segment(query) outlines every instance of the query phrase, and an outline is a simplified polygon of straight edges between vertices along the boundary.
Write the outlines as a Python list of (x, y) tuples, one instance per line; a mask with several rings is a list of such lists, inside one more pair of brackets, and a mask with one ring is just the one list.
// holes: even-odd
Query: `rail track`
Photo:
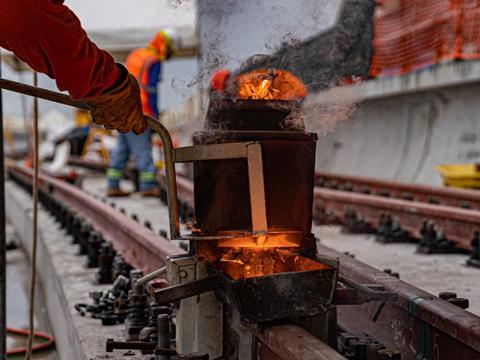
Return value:
[[(468, 264), (480, 267), (480, 193), (472, 190), (464, 190), (398, 182), (371, 178), (321, 172), (317, 172), (315, 177), (316, 183), (314, 195), (314, 219), (321, 224), (342, 224), (346, 231), (357, 233), (376, 233), (379, 241), (386, 242), (417, 242), (419, 251), (426, 253), (443, 253), (470, 252), (472, 257)], [(188, 217), (193, 199), (193, 193), (190, 182), (179, 176), (178, 181), (180, 187), (185, 189), (183, 196), (182, 210), (184, 218)], [(78, 165), (84, 165), (82, 161), (73, 161)], [(89, 161), (87, 167), (96, 168)], [(103, 170), (101, 166), (97, 166), (97, 170)]]
[(425, 253), (471, 252), (470, 265), (479, 266), (480, 194), (474, 191), (444, 188), (351, 176), (317, 173), (314, 194), (315, 202), (314, 217), (321, 223), (341, 223), (348, 232), (373, 232), (377, 234), (377, 239), (383, 242), (418, 242), (418, 250)]
[[(378, 309), (378, 304), (337, 306), (339, 323), (342, 327), (367, 333), (388, 347), (400, 351), (403, 358), (468, 359), (480, 359), (480, 318), (462, 309), (391, 276), (325, 246), (320, 246), (319, 252), (341, 259), (340, 274), (359, 282), (379, 286), (397, 293), (400, 299), (394, 303), (386, 303), (377, 321), (371, 321)], [(167, 256), (184, 253), (166, 239), (159, 236), (105, 202), (88, 195), (75, 187), (46, 175), (40, 175), (41, 198), (43, 205), (49, 209), (70, 232), (82, 231), (80, 224), (89, 224), (116, 248), (132, 266), (148, 271), (157, 268), (164, 263)], [(282, 325), (280, 326), (268, 326), (261, 330), (252, 327), (259, 359), (308, 359), (320, 354), (326, 359), (340, 359), (340, 355), (307, 331), (294, 325)], [(191, 214), (193, 199), (193, 184), (186, 179), (178, 178), (178, 195), (184, 211), (188, 208)], [(9, 163), (8, 170), (10, 177), (28, 191), (31, 186), (31, 171)], [(385, 359), (391, 358), (386, 352)]]
[(458, 207), (469, 209), (475, 209), (480, 210), (480, 192), (475, 191), (441, 187), (399, 182), (366, 177), (336, 174), (325, 172), (316, 172), (315, 179), (317, 187), (338, 190), (368, 194), (394, 198), (411, 201), (420, 202)]

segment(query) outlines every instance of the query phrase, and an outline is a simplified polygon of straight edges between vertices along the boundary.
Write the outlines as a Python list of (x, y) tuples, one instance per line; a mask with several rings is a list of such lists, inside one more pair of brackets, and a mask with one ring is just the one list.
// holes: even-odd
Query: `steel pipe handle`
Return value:
[[(168, 131), (158, 120), (144, 114), (147, 125), (154, 131), (159, 134), (163, 144), (164, 150), (164, 154), (165, 168), (167, 180), (167, 192), (170, 226), (170, 238), (175, 239), (180, 237), (179, 215), (175, 169), (173, 143), (170, 135)], [(6, 79), (0, 78), (0, 88), (22, 94), (35, 97), (54, 102), (90, 111), (91, 107), (87, 102), (71, 99), (68, 95), (38, 87), (25, 84)]]

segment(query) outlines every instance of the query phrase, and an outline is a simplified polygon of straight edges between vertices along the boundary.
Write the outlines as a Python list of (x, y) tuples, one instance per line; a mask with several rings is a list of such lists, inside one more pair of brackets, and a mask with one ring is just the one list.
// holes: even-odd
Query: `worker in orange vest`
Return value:
[[(128, 57), (126, 61), (126, 68), (137, 80), (141, 90), (141, 100), (144, 114), (155, 118), (159, 118), (158, 97), (158, 91), (157, 87), (160, 80), (162, 62), (170, 58), (173, 54), (178, 45), (178, 36), (173, 29), (165, 29), (158, 32), (146, 47), (134, 50)], [(159, 192), (155, 177), (156, 171), (152, 155), (151, 131), (149, 130), (138, 136), (132, 132), (124, 134), (119, 134), (116, 146), (113, 151), (107, 175), (108, 183), (107, 196), (117, 197), (130, 195), (121, 190), (119, 184), (130, 155), (134, 157), (139, 176), (139, 189), (142, 196), (158, 196)]]

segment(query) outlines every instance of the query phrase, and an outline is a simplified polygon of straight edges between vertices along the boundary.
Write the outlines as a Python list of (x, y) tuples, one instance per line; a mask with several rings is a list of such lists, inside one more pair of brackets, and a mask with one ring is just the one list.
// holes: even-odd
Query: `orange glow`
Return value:
[(276, 69), (256, 69), (238, 76), (236, 80), (238, 97), (241, 99), (289, 100), (302, 99), (307, 95), (307, 90), (304, 84), (298, 78), (288, 71)]
[(277, 94), (281, 91), (272, 87), (272, 81), (265, 79), (256, 79), (249, 83), (244, 83), (239, 86), (238, 94), (241, 99), (275, 99)]
[(239, 233), (237, 237), (234, 233), (224, 232), (218, 235), (227, 235), (224, 240), (219, 240), (217, 246), (220, 248), (230, 247), (241, 248), (284, 248), (286, 247), (291, 248), (300, 246), (303, 234), (300, 232), (286, 230), (282, 231), (273, 231), (269, 232), (265, 235), (256, 235), (254, 236), (250, 235), (243, 236)]
[(323, 270), (330, 268), (328, 266), (286, 250), (272, 249), (257, 249), (245, 248), (240, 250), (236, 249), (231, 249), (222, 256), (219, 261), (219, 268), (232, 279), (236, 280), (274, 274), (277, 273), (306, 271)]

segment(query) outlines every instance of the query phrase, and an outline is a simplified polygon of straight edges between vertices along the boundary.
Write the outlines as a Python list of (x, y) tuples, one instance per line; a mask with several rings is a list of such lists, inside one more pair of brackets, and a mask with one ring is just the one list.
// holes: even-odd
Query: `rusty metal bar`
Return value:
[[(4, 140), (3, 107), (2, 90), (0, 88), (0, 168), (0, 358), (6, 358), (7, 346), (7, 341), (6, 330), (7, 326), (6, 301), (6, 231), (5, 196), (5, 167)], [(2, 74), (2, 57), (0, 52), (0, 78)]]
[[(178, 163), (188, 162), (231, 159), (246, 158), (248, 167), (248, 178), (249, 182), (252, 229), (252, 233), (262, 235), (266, 234), (268, 230), (266, 211), (263, 167), (262, 156), (262, 149), (260, 144), (255, 142), (239, 142), (237, 143), (231, 143), (204, 145), (200, 145), (178, 148), (174, 150), (174, 161)], [(168, 182), (168, 171), (166, 177)], [(170, 185), (168, 183), (167, 190)]]
[(340, 190), (350, 188), (350, 191), (359, 192), (363, 192), (367, 190), (372, 194), (381, 195), (388, 195), (393, 198), (410, 198), (415, 201), (424, 202), (437, 202), (443, 205), (461, 207), (470, 206), (471, 208), (480, 209), (480, 193), (477, 191), (449, 188), (408, 183), (358, 176), (328, 173), (329, 172), (316, 172), (316, 185), (328, 187), (334, 186)]
[(312, 360), (316, 359), (329, 360), (342, 360), (347, 359), (316, 337), (304, 329), (300, 327), (292, 325), (280, 325), (267, 327), (259, 331), (253, 327), (251, 328), (254, 332), (255, 336), (256, 359), (269, 360), (283, 359), (284, 360)]
[(326, 208), (342, 221), (347, 208), (348, 208), (362, 215), (363, 219), (375, 228), (379, 225), (380, 215), (389, 213), (394, 219), (398, 219), (403, 229), (408, 231), (411, 235), (417, 238), (421, 237), (420, 231), (424, 220), (432, 220), (437, 227), (444, 230), (447, 239), (454, 241), (457, 247), (466, 250), (471, 250), (471, 240), (473, 232), (480, 229), (480, 211), (457, 208), (449, 206), (437, 205), (407, 201), (407, 200), (394, 199), (371, 195), (319, 188), (315, 188), (314, 193), (315, 211)]

